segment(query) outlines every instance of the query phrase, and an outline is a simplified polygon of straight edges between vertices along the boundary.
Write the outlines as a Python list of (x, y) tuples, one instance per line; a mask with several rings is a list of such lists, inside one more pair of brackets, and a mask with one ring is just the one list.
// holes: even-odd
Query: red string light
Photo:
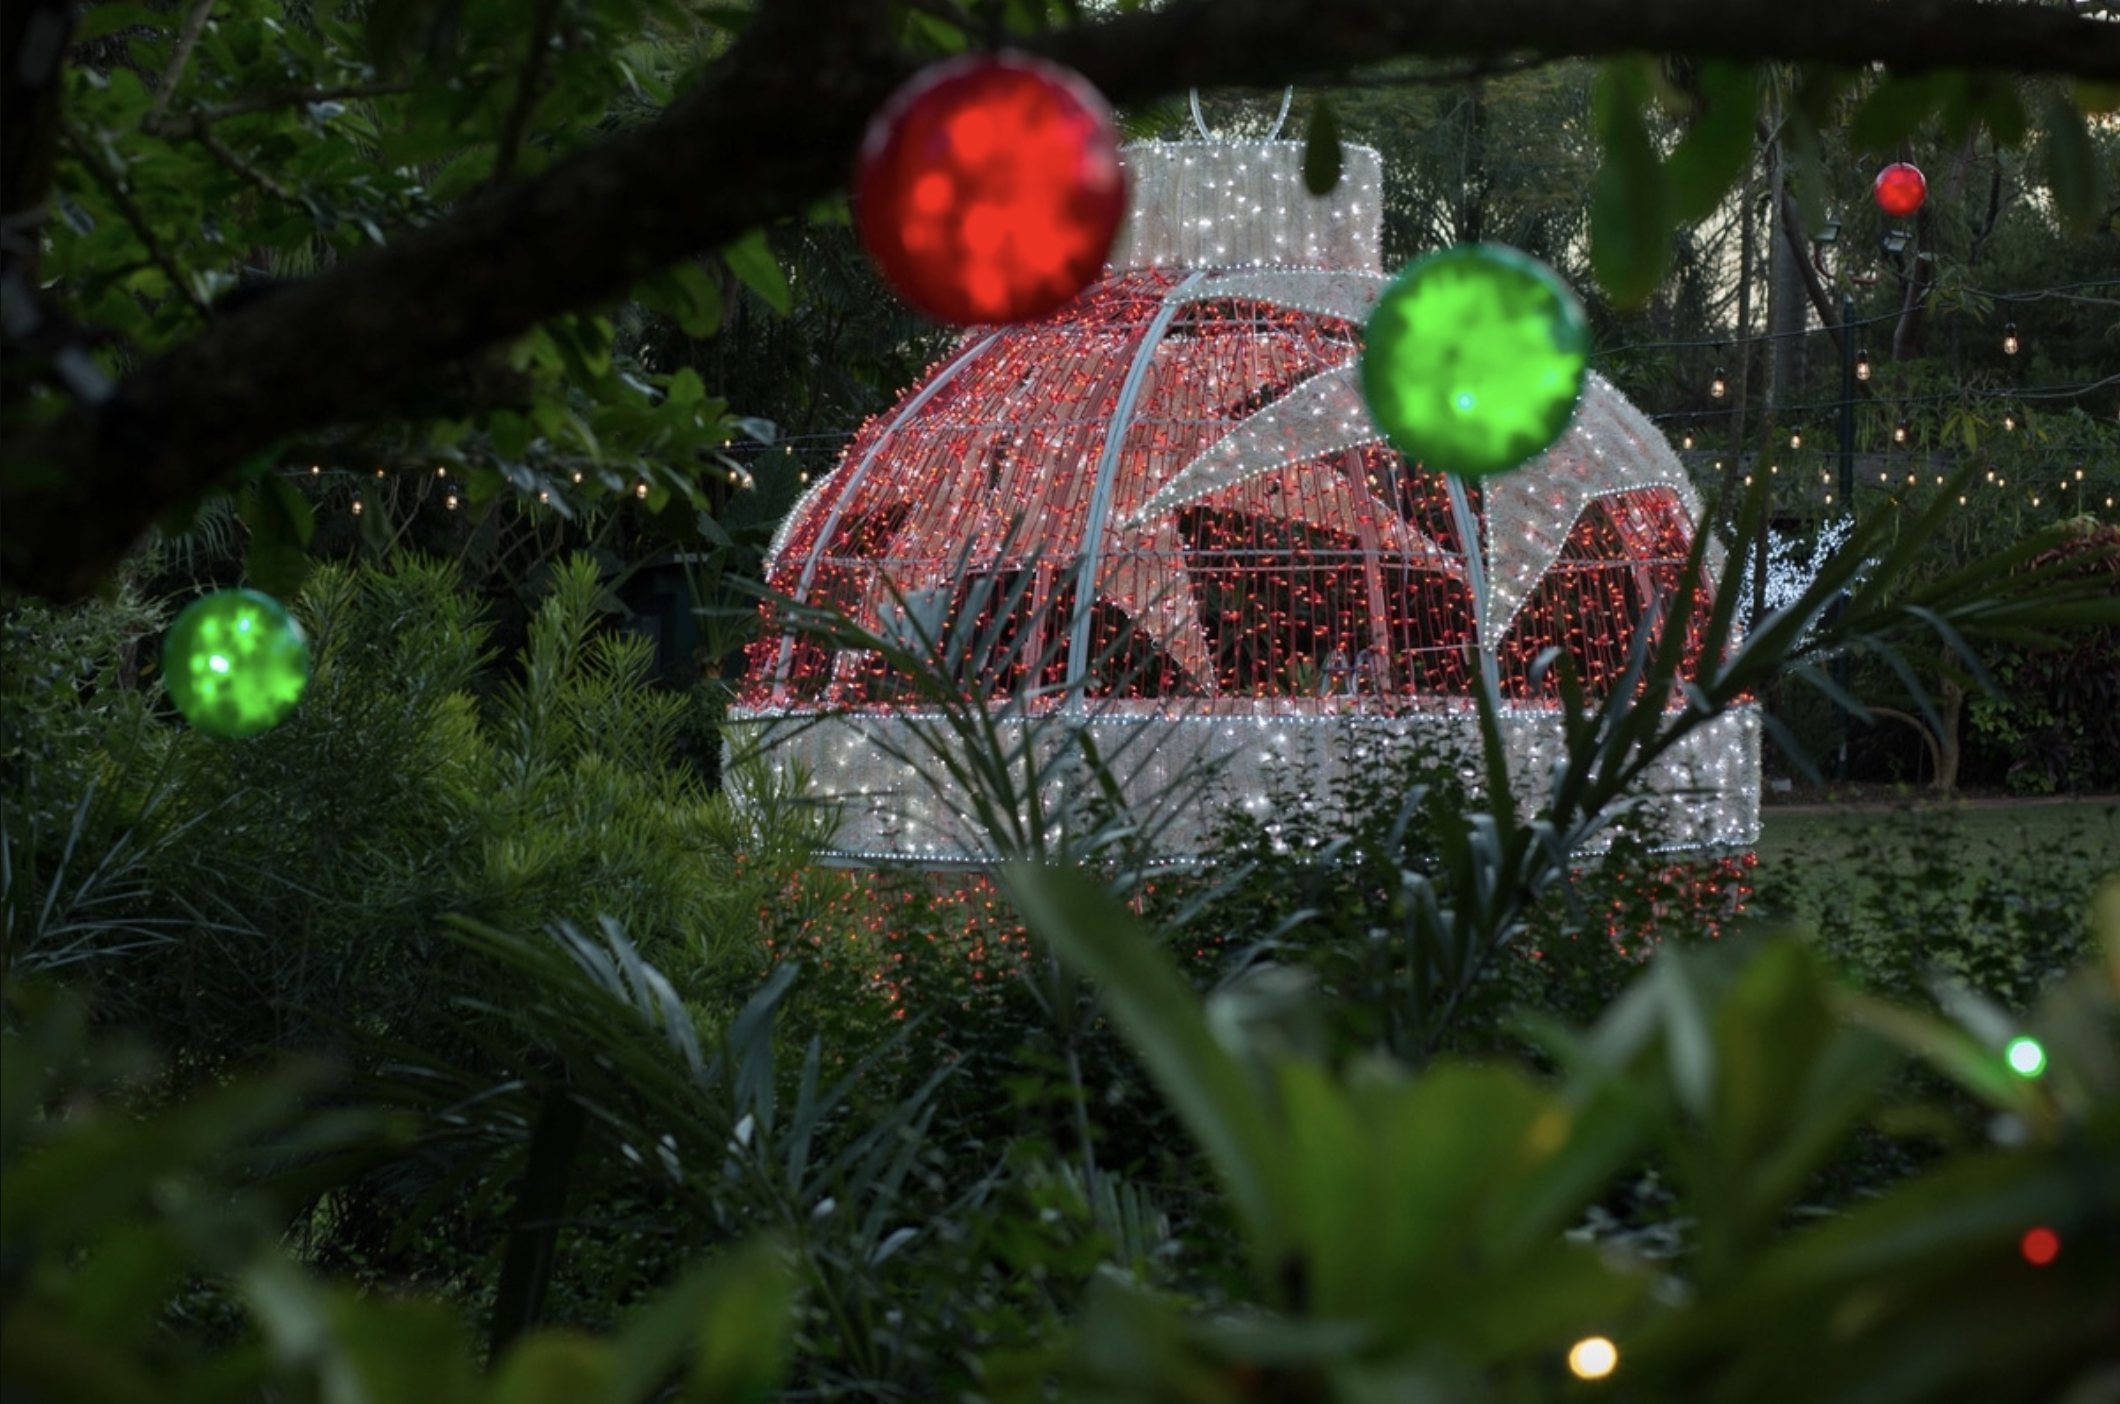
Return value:
[(2040, 1226), (2027, 1231), (2020, 1240), (2020, 1252), (2027, 1263), (2037, 1267), (2044, 1267), (2055, 1261), (2059, 1254), (2061, 1246), (2059, 1236), (2051, 1228)]
[[(1090, 696), (1197, 699), (1340, 695), (1388, 706), (1396, 699), (1469, 696), (1477, 654), (1463, 548), (1442, 477), (1411, 469), (1384, 445), (1357, 446), (1247, 478), (1170, 512), (1130, 524), (1148, 496), (1232, 427), (1312, 377), (1354, 357), (1357, 329), (1341, 319), (1247, 301), (1190, 304), (1157, 344), (1126, 432), (1107, 519), (1111, 535), (1089, 626)], [(1048, 322), (1010, 330), (967, 364), (938, 367), (951, 378), (915, 414), (882, 416), (863, 426), (836, 473), (800, 508), (778, 555), (773, 587), (880, 629), (892, 606), (889, 589), (947, 591), (945, 618), (983, 644), (963, 669), (989, 696), (1059, 684), (1067, 676), (1077, 557), (1085, 545), (1103, 441), (1125, 378), (1176, 275), (1156, 270), (1116, 274)], [(1531, 677), (1535, 660), (1557, 644), (1593, 695), (1625, 671), (1632, 639), (1679, 590), (1692, 527), (1672, 489), (1650, 487), (1592, 500), (1502, 640), (1497, 656), (1505, 695), (1518, 700), (1557, 698), (1558, 676)], [(832, 656), (819, 644), (795, 640), (783, 666), (781, 637), (770, 631), (751, 651), (744, 703), (887, 707), (899, 693), (875, 657)], [(1696, 657), (1702, 610), (1689, 625), (1689, 659)]]

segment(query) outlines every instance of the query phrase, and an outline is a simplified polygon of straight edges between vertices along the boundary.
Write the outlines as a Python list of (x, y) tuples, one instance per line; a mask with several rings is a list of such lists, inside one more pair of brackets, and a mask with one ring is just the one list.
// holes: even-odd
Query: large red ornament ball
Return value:
[(1926, 199), (1926, 181), (1921, 171), (1911, 163), (1899, 162), (1886, 166), (1876, 177), (1873, 188), (1875, 202), (1884, 213), (1895, 218), (1908, 218), (1920, 209)]
[(858, 234), (890, 284), (913, 306), (943, 321), (966, 324), (1032, 321), (1066, 304), (1100, 275), (1127, 203), (1114, 120), (1101, 96), (1075, 73), (1029, 56), (1003, 53), (950, 60), (927, 69), (893, 95), (871, 121), (859, 156), (853, 191)]

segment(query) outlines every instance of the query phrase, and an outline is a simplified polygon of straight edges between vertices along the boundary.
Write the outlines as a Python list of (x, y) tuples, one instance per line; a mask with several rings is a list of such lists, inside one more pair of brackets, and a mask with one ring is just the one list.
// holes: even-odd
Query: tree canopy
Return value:
[[(1820, 127), (1849, 119), (1873, 148), (1895, 143), (1926, 121), (2014, 146), (2040, 128), (2055, 208), (2082, 227), (2104, 214), (2091, 128), (2120, 85), (2120, 26), (2111, 6), (1903, 0), (1860, 6), (1813, 0), (1670, 6), (1635, 0), (1182, 0), (1158, 6), (797, 0), (695, 10), (660, 0), (372, 0), (195, 0), (180, 7), (105, 2), (76, 15), (64, 0), (25, 0), (6, 11), (5, 287), (4, 568), (8, 581), (59, 599), (88, 592), (150, 525), (245, 484), (251, 530), (299, 544), (303, 512), (267, 480), (336, 441), (390, 439), (411, 458), (457, 449), (473, 494), (543, 491), (539, 453), (565, 448), (588, 492), (711, 508), (714, 450), (746, 427), (694, 372), (613, 361), (612, 305), (629, 297), (704, 332), (740, 287), (785, 311), (789, 290), (764, 231), (835, 212), (864, 122), (897, 84), (940, 54), (1001, 42), (1074, 66), (1121, 106), (1204, 88), (1350, 79), (1418, 83), (1577, 56), (1602, 60), (1593, 116), (1599, 169), (1590, 232), (1594, 272), (1619, 303), (1643, 301), (1669, 269), (1671, 224), (1704, 215), (1742, 175), (1769, 99), (1800, 169)], [(1681, 59), (1693, 76), (1679, 84), (1643, 54)]]

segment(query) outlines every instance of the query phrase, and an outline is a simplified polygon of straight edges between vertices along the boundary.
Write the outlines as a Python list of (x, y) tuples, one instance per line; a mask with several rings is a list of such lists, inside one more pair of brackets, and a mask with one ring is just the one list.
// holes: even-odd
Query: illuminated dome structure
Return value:
[[(1324, 785), (1395, 741), (1469, 748), (1476, 733), (1469, 694), (1478, 669), (1491, 666), (1503, 692), (1512, 776), (1534, 806), (1561, 745), (1553, 679), (1533, 664), (1551, 645), (1566, 650), (1592, 693), (1621, 670), (1640, 621), (1676, 587), (1701, 509), (1680, 462), (1651, 422), (1594, 373), (1569, 432), (1526, 468), (1468, 486), (1419, 470), (1387, 446), (1362, 405), (1357, 368), (1362, 326), (1380, 292), (1381, 166), (1375, 151), (1349, 147), (1340, 185), (1322, 200), (1303, 190), (1300, 143), (1187, 142), (1127, 148), (1132, 209), (1104, 279), (1047, 321), (972, 332), (889, 412), (870, 421), (784, 522), (767, 562), (771, 590), (899, 638), (909, 617), (947, 633), (950, 669), (1008, 728), (1067, 727), (1086, 730), (1132, 804), (1164, 805), (1207, 765), (1218, 779), (1158, 834), (1159, 853), (1180, 862), (1204, 843), (1219, 803), (1265, 804), (1287, 766)], [(785, 772), (800, 772), (841, 811), (834, 853), (853, 860), (980, 861), (994, 848), (914, 734), (930, 734), (876, 654), (781, 630), (770, 604), (730, 721)], [(1759, 750), (1757, 712), (1739, 708), (1698, 732), (1652, 776), (1653, 806), (1671, 848), (1746, 847), (1757, 837)]]

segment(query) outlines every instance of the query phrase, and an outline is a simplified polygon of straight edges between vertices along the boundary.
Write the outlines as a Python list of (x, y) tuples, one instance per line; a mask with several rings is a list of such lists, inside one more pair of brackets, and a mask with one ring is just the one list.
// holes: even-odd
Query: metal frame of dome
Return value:
[[(1180, 142), (1127, 147), (1132, 209), (1105, 280), (1047, 322), (975, 332), (890, 411), (862, 428), (836, 471), (813, 485), (784, 522), (768, 554), (768, 583), (806, 605), (834, 605), (886, 636), (923, 620), (927, 642), (949, 633), (958, 657), (1001, 640), (1020, 657), (972, 659), (964, 680), (989, 691), (995, 722), (1025, 757), (1057, 757), (1065, 739), (1088, 737), (1128, 801), (1153, 809), (1211, 771), (1224, 799), (1265, 811), (1294, 774), (1321, 790), (1398, 749), (1441, 746), (1477, 781), (1470, 667), (1502, 691), (1510, 771), (1522, 800), (1534, 805), (1562, 748), (1558, 707), (1539, 700), (1533, 660), (1546, 641), (1591, 647), (1585, 621), (1603, 609), (1619, 623), (1585, 671), (1617, 672), (1630, 625), (1668, 588), (1701, 510), (1684, 468), (1653, 424), (1595, 374), (1569, 432), (1536, 462), (1478, 486), (1407, 470), (1366, 415), (1355, 370), (1360, 328), (1380, 292), (1381, 163), (1374, 150), (1348, 147), (1341, 185), (1325, 200), (1303, 191), (1299, 143)], [(927, 778), (950, 768), (922, 750), (954, 744), (936, 716), (896, 704), (870, 658), (828, 652), (769, 626), (732, 715), (732, 746), (755, 744), (782, 773), (803, 770), (842, 813), (830, 855), (849, 861), (985, 862), (997, 854), (963, 797)], [(1701, 729), (1659, 763), (1647, 782), (1666, 848), (1749, 846), (1758, 836), (1759, 716), (1741, 706)], [(1246, 556), (1212, 535), (1223, 517), (1273, 537), (1307, 566), (1258, 550), (1214, 579), (1235, 595), (1277, 588), (1312, 634), (1275, 654), (1282, 664), (1225, 670), (1229, 631), (1208, 637), (1201, 561)], [(1317, 696), (1286, 684), (1334, 638), (1328, 666), (1359, 633), (1384, 685)], [(1157, 823), (1161, 855), (1182, 862), (1205, 847), (1218, 807), (1190, 797)], [(1111, 648), (1145, 641), (1158, 670), (1154, 687), (1105, 675)], [(1214, 398), (1233, 373), (1216, 350), (1240, 352), (1236, 408)], [(1423, 591), (1435, 618), (1421, 623), (1408, 598)]]

